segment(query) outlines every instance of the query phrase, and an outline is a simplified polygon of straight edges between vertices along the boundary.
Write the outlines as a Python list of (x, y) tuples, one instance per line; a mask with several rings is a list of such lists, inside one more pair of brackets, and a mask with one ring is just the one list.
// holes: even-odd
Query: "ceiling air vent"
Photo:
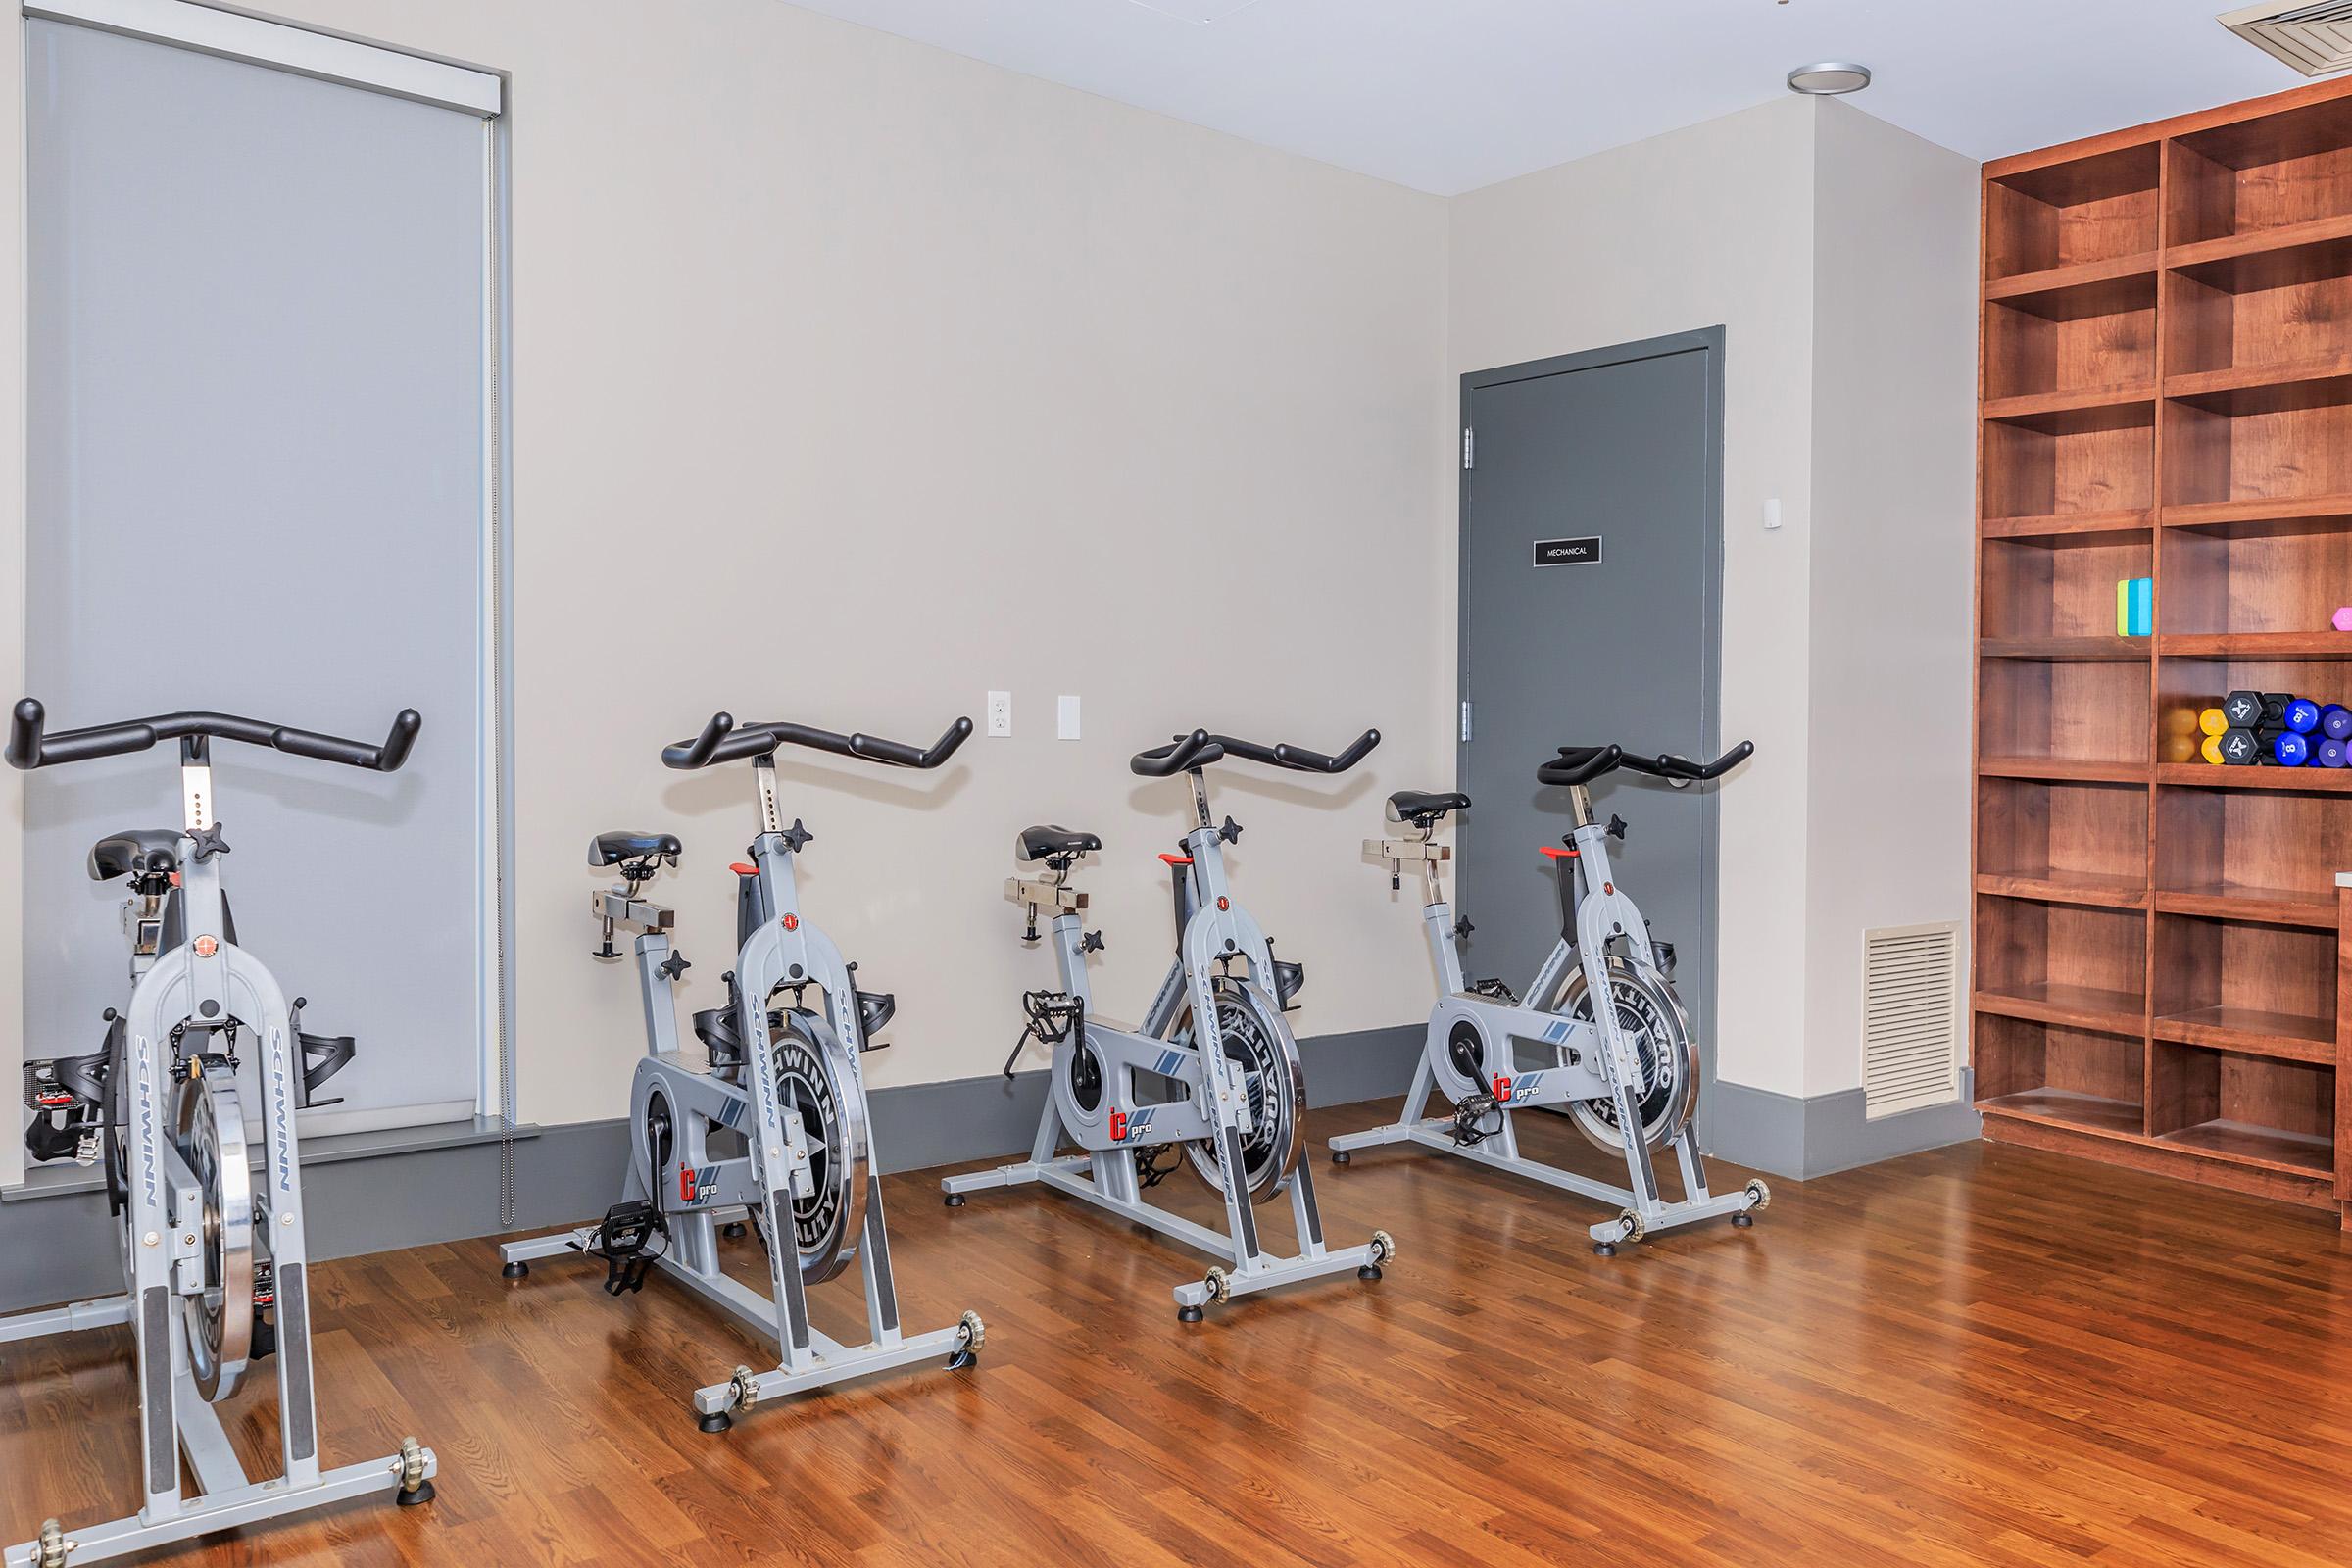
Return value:
[(2318, 0), (2318, 4), (2296, 0), (2271, 0), (2221, 15), (2222, 24), (2312, 77), (2352, 69), (2352, 0)]
[(1958, 968), (1960, 932), (1954, 922), (1865, 931), (1863, 1043), (1866, 1117), (1873, 1118), (1952, 1102), (1959, 1094)]

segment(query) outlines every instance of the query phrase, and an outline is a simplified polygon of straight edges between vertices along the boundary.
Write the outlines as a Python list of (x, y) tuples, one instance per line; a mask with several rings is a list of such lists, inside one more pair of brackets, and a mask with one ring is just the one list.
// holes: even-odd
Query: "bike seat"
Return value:
[(1435, 793), (1411, 791), (1397, 791), (1388, 799), (1397, 819), (1401, 821), (1434, 820), (1454, 810), (1468, 808), (1471, 805), (1470, 797), (1458, 792)]
[(673, 835), (642, 831), (616, 830), (596, 835), (592, 843), (588, 862), (593, 867), (608, 866), (656, 855), (675, 857), (681, 853), (680, 841)]
[(88, 874), (92, 880), (109, 881), (124, 877), (168, 874), (177, 869), (176, 851), (181, 833), (176, 829), (151, 829), (118, 832), (99, 839), (88, 854)]
[(1022, 860), (1035, 861), (1102, 850), (1102, 842), (1097, 835), (1051, 824), (1026, 827), (1019, 836), (1019, 856)]

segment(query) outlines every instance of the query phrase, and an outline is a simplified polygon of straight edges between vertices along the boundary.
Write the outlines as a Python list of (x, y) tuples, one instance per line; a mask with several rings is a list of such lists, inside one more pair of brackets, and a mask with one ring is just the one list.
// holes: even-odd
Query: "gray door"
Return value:
[[(1721, 535), (1719, 479), (1722, 333), (1717, 329), (1465, 376), (1462, 388), (1468, 458), (1461, 494), (1461, 676), (1471, 734), (1459, 747), (1459, 779), (1475, 805), (1460, 827), (1457, 906), (1477, 927), (1464, 948), (1465, 973), (1526, 988), (1561, 930), (1552, 862), (1538, 852), (1569, 831), (1566, 792), (1538, 785), (1534, 771), (1561, 746), (1617, 743), (1642, 754), (1676, 752), (1704, 760), (1716, 747)], [(1631, 831), (1613, 855), (1620, 880), (1678, 956), (1677, 982), (1712, 1062), (1716, 787), (1677, 789), (1621, 772), (1594, 787), (1595, 811), (1623, 815)], [(1599, 538), (1596, 562), (1537, 565), (1542, 543)], [(1547, 554), (1577, 563), (1588, 550), (1556, 547)]]

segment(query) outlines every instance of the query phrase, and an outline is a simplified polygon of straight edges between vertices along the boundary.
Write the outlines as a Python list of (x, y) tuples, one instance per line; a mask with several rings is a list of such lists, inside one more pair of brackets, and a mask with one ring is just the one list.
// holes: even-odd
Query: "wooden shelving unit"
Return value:
[[(2352, 704), (2352, 635), (2331, 629), (2331, 612), (2352, 600), (2352, 81), (2336, 81), (2009, 159), (1984, 170), (1976, 732), (1974, 1059), (1986, 1135), (2336, 1210), (2352, 1229), (2352, 1093), (2337, 1101), (2338, 1066), (2351, 1022), (2352, 927), (2352, 769), (2216, 768), (2195, 760), (2195, 713), (2234, 688), (2281, 690)], [(2156, 635), (2115, 636), (2115, 583), (2146, 575), (2156, 582)]]

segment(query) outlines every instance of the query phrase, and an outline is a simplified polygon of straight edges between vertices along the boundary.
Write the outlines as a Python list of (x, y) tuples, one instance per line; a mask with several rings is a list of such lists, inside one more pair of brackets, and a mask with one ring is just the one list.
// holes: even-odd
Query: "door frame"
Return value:
[[(1722, 608), (1724, 573), (1724, 448), (1726, 326), (1717, 325), (1463, 373), (1459, 382), (1459, 423), (1463, 432), (1473, 432), (1472, 400), (1478, 391), (1568, 373), (1697, 351), (1706, 355), (1706, 399), (1702, 447), (1703, 542), (1708, 574), (1702, 595), (1701, 720), (1702, 761), (1718, 754), (1722, 745)], [(1708, 960), (1698, 984), (1702, 1105), (1710, 1097), (1716, 1074), (1720, 880), (1720, 806), (1714, 788), (1702, 793), (1700, 925)], [(1461, 739), (1461, 704), (1471, 701), (1469, 522), (1475, 455), (1474, 436), (1465, 435), (1467, 458), (1457, 471), (1456, 639), (1457, 705), (1454, 719), (1457, 787), (1467, 776), (1466, 741)], [(1467, 892), (1457, 871), (1456, 903), (1466, 906)], [(1471, 830), (1466, 820), (1456, 826), (1457, 838)]]

